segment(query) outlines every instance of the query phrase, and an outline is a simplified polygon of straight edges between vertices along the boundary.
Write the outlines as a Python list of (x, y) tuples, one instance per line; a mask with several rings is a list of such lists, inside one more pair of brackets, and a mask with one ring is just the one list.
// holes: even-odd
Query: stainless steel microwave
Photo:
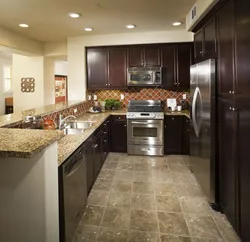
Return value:
[(127, 86), (157, 86), (162, 84), (162, 68), (160, 67), (151, 67), (153, 68), (147, 67), (136, 67), (134, 68), (128, 68), (127, 71)]

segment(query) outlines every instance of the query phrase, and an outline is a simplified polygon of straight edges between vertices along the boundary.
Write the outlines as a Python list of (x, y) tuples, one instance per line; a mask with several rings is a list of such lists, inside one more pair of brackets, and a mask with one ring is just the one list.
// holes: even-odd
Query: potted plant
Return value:
[(115, 99), (106, 99), (105, 102), (105, 108), (108, 110), (116, 110), (121, 108), (121, 102)]

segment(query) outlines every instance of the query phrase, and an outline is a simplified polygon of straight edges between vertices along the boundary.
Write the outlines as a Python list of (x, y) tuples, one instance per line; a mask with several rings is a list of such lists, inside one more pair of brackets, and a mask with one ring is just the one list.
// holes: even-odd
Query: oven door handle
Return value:
[(133, 121), (130, 123), (135, 124), (141, 124), (146, 125), (151, 123), (145, 122), (137, 122)]

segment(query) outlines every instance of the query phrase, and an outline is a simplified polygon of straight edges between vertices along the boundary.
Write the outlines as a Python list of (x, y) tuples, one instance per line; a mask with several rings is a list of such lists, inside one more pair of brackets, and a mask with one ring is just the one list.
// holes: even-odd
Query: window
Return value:
[(3, 85), (4, 92), (7, 92), (12, 90), (12, 67), (10, 66), (4, 66), (3, 69), (3, 77), (4, 83), (3, 81), (4, 87)]

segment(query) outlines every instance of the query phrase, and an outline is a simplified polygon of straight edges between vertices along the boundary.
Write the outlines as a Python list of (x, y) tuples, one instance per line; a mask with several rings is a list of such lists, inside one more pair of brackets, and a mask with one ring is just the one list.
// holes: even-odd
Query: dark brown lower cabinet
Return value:
[(103, 136), (102, 135), (103, 149), (103, 163), (107, 157), (108, 154), (110, 150), (110, 119), (109, 119), (105, 121), (102, 126), (102, 130)]
[(220, 186), (220, 202), (222, 209), (235, 229), (237, 230), (238, 226), (238, 209), (237, 199), (238, 195), (237, 186), (237, 164), (235, 155), (236, 151), (236, 138), (237, 116), (237, 112), (233, 111), (235, 108), (234, 103), (224, 99), (220, 99), (219, 102), (219, 156), (220, 162), (219, 166)]
[(103, 155), (102, 138), (102, 133), (100, 132), (96, 135), (94, 145), (93, 144), (94, 161), (94, 175), (95, 181), (102, 167), (103, 163)]
[(127, 125), (126, 116), (124, 115), (113, 115), (115, 116), (111, 116), (111, 120), (110, 139), (110, 151), (113, 152), (119, 152), (126, 153), (127, 151)]
[(182, 154), (185, 155), (190, 155), (190, 119), (188, 117), (184, 116), (183, 117), (183, 145)]
[(93, 185), (95, 180), (94, 177), (94, 160), (93, 145), (93, 141), (91, 137), (85, 142), (85, 146), (86, 164), (86, 173), (87, 191), (89, 195), (91, 189)]

